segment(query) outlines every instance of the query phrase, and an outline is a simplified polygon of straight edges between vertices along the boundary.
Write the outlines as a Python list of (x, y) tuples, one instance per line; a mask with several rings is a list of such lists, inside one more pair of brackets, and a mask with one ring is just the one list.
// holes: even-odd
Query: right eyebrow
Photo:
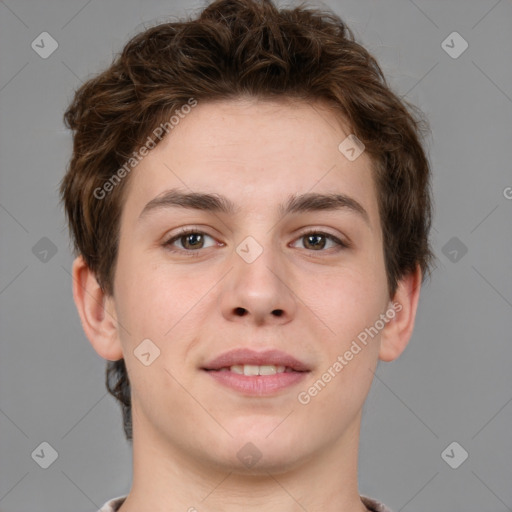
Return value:
[(194, 192), (188, 193), (182, 192), (176, 189), (170, 189), (159, 195), (146, 204), (139, 216), (139, 220), (143, 219), (151, 212), (160, 209), (177, 207), (222, 213), (233, 215), (239, 212), (240, 208), (227, 198), (219, 194), (200, 193)]

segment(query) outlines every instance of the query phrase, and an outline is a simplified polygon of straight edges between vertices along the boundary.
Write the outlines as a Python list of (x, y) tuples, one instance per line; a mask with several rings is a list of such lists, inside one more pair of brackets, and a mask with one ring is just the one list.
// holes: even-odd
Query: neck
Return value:
[(360, 413), (334, 446), (330, 445), (325, 451), (290, 465), (268, 466), (260, 463), (251, 470), (242, 471), (233, 466), (212, 466), (192, 457), (178, 447), (171, 445), (134, 414), (133, 435), (133, 483), (129, 495), (118, 512), (172, 512), (177, 511), (198, 512), (271, 511), (290, 512), (321, 510), (325, 512), (368, 512), (359, 497), (357, 477), (357, 463), (360, 421)]

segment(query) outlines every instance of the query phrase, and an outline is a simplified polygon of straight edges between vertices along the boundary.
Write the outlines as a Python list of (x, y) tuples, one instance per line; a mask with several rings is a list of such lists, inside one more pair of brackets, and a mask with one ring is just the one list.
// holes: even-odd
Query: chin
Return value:
[(304, 443), (304, 439), (287, 429), (282, 425), (276, 428), (280, 421), (274, 421), (269, 429), (268, 422), (259, 422), (254, 421), (245, 429), (233, 434), (233, 438), (228, 440), (225, 453), (233, 454), (235, 458), (229, 458), (226, 462), (232, 465), (231, 470), (238, 473), (256, 475), (268, 475), (268, 473), (280, 473), (288, 471), (299, 465), (308, 457), (308, 446)]
[(306, 454), (297, 453), (297, 450), (293, 451), (289, 450), (271, 451), (265, 448), (259, 449), (255, 445), (248, 442), (239, 449), (235, 451), (235, 456), (225, 459), (217, 460), (217, 464), (223, 472), (231, 472), (241, 475), (250, 475), (255, 477), (260, 476), (268, 478), (269, 474), (282, 474), (293, 470), (303, 464), (305, 459), (307, 458)]

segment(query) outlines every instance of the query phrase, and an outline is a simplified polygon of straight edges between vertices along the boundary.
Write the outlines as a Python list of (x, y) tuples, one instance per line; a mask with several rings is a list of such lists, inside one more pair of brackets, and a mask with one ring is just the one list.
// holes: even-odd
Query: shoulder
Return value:
[[(372, 512), (393, 512), (387, 506), (380, 502), (367, 496), (361, 495), (361, 500), (366, 507)], [(116, 512), (120, 507), (125, 500), (127, 496), (122, 496), (110, 500), (104, 504), (98, 512)]]
[(387, 507), (387, 506), (380, 502), (367, 496), (361, 495), (360, 496), (361, 500), (366, 507), (372, 512), (393, 512), (392, 510)]
[(110, 500), (104, 504), (98, 512), (116, 512), (124, 502), (126, 498), (126, 496), (122, 496)]

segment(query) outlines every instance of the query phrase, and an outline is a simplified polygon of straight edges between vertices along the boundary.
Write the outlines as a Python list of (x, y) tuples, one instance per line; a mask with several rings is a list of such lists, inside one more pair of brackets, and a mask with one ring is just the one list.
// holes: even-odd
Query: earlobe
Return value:
[(81, 321), (84, 332), (97, 353), (106, 360), (116, 361), (123, 357), (122, 347), (118, 335), (118, 325), (113, 301), (113, 297), (108, 297), (103, 291), (99, 285), (94, 274), (80, 255), (74, 260), (72, 269), (73, 285), (73, 296)]
[(379, 354), (379, 359), (388, 362), (392, 361), (398, 358), (405, 349), (412, 335), (420, 292), (422, 275), (420, 267), (418, 265), (415, 271), (403, 277), (400, 281), (390, 307), (393, 307), (395, 314), (394, 318), (388, 323), (381, 333), (381, 340)]

